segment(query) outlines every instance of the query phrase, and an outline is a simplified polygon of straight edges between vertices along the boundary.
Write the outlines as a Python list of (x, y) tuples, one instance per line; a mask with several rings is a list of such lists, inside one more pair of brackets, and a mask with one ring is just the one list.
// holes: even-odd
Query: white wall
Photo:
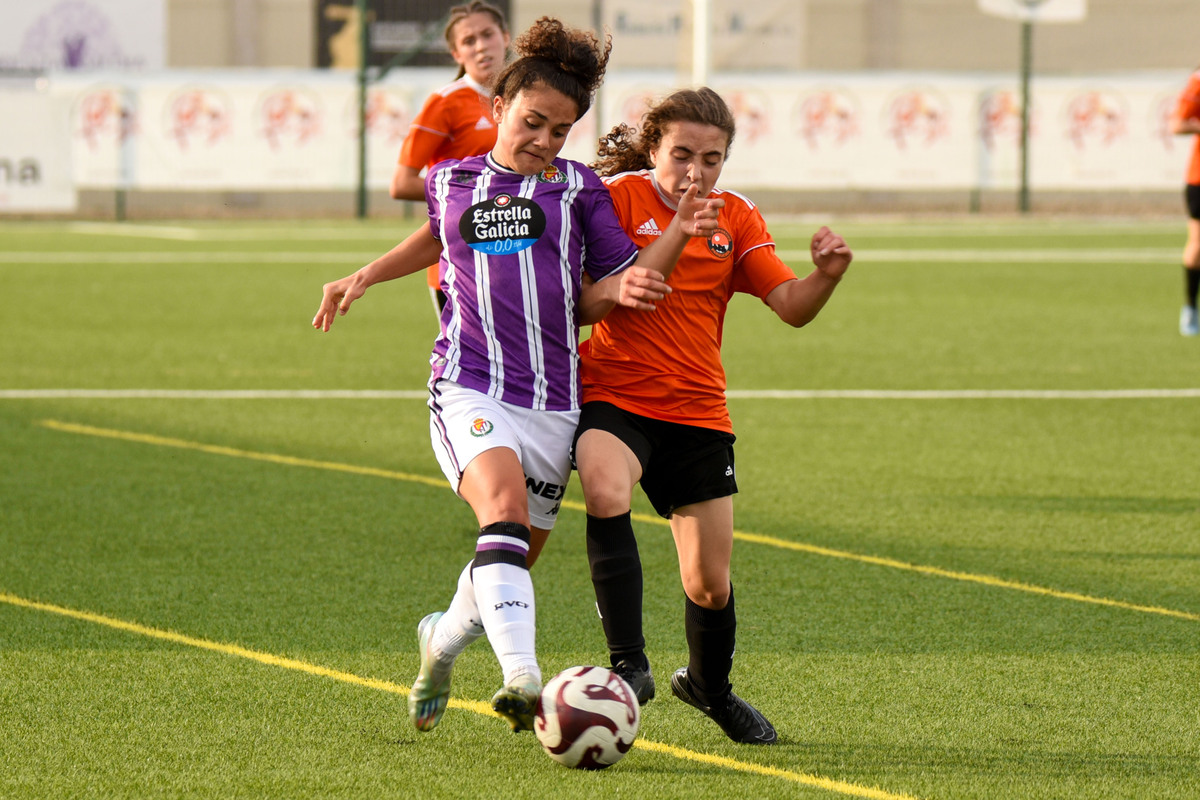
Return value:
[[(196, 189), (343, 189), (356, 185), (356, 87), (352, 75), (327, 71), (208, 71), (171, 71), (145, 75), (68, 73), (50, 76), (51, 92), (69, 107), (74, 177), (80, 188)], [(994, 73), (832, 72), (784, 75), (717, 74), (712, 82), (736, 111), (739, 131), (721, 184), (730, 189), (919, 189), (1008, 188), (1018, 186), (1020, 95), (1015, 76)], [(1176, 73), (1130, 73), (1035, 79), (1030, 157), (1032, 188), (1055, 190), (1174, 189), (1181, 186), (1191, 137), (1171, 137), (1165, 123), (1180, 82)], [(369, 127), (369, 186), (386, 186), (408, 124), (424, 98), (448, 79), (441, 69), (395, 70), (384, 84), (372, 88)], [(607, 78), (601, 100), (604, 131), (619, 121), (636, 122), (647, 100), (674, 83), (671, 73), (617, 72)], [(578, 123), (563, 154), (578, 160), (591, 159), (599, 132), (594, 111)], [(21, 125), (39, 125), (32, 116)]]

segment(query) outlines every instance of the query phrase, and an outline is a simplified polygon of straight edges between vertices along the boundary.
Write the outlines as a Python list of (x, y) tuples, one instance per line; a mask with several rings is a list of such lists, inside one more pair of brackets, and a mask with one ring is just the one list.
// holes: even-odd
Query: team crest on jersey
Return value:
[(734, 247), (731, 234), (723, 228), (716, 228), (710, 235), (707, 240), (707, 246), (711, 253), (717, 257), (723, 259), (729, 257), (732, 252)]
[(539, 174), (537, 180), (543, 183), (566, 183), (566, 176), (554, 165), (550, 164)]
[(468, 208), (459, 221), (459, 231), (465, 243), (475, 250), (490, 255), (505, 255), (520, 252), (532, 246), (545, 230), (547, 222), (545, 214), (539, 205), (528, 199), (503, 193)]
[(471, 435), (475, 437), (483, 437), (493, 432), (494, 426), (492, 422), (484, 418), (476, 418), (473, 422), (471, 428)]

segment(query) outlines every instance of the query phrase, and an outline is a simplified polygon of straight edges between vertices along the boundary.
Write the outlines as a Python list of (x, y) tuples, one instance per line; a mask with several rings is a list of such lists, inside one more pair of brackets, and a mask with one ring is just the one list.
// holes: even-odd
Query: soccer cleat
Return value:
[(533, 729), (533, 723), (540, 702), (541, 686), (537, 681), (525, 676), (524, 680), (505, 685), (493, 697), (491, 703), (493, 710), (508, 721), (514, 732)]
[[(450, 666), (440, 664), (430, 649), (430, 642), (438, 619), (442, 616), (442, 612), (435, 612), (424, 617), (418, 625), (418, 637), (420, 656), (420, 668), (408, 698), (408, 713), (416, 728), (421, 731), (431, 731), (440, 721), (447, 705), (450, 693)], [(439, 680), (435, 675), (435, 671), (438, 666), (444, 667), (444, 673)]]
[(611, 669), (614, 673), (623, 679), (632, 689), (639, 705), (644, 705), (655, 697), (655, 683), (649, 665), (644, 669), (636, 666), (627, 660), (621, 660)]
[(700, 710), (716, 722), (731, 740), (736, 742), (754, 744), (774, 744), (777, 739), (777, 734), (773, 726), (759, 711), (730, 691), (723, 696), (717, 705), (712, 706), (702, 703), (693, 692), (685, 667), (680, 669), (673, 674), (671, 681), (672, 692), (678, 698)]
[(1184, 336), (1195, 336), (1200, 334), (1200, 320), (1197, 308), (1193, 306), (1185, 305), (1181, 309), (1179, 325), (1180, 334)]

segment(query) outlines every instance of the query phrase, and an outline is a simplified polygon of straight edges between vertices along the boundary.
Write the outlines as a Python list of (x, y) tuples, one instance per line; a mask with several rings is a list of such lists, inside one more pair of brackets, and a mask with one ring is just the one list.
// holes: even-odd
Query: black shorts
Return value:
[(628, 446), (641, 464), (643, 474), (640, 482), (645, 493), (659, 515), (669, 519), (675, 509), (694, 503), (733, 495), (738, 492), (735, 478), (733, 445), (736, 437), (731, 433), (695, 426), (657, 420), (631, 413), (606, 402), (590, 402), (583, 405), (572, 449), (572, 462), (579, 438), (585, 430), (598, 429), (611, 433)]
[(1188, 214), (1191, 219), (1200, 220), (1200, 185), (1190, 184), (1185, 185), (1185, 198)]

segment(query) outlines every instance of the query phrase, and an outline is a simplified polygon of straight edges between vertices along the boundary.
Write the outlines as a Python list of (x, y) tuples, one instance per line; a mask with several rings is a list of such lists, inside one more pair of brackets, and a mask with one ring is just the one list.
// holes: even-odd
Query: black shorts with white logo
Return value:
[(643, 471), (641, 482), (643, 490), (659, 515), (669, 519), (675, 509), (691, 504), (737, 494), (733, 445), (736, 439), (733, 434), (708, 428), (662, 421), (631, 413), (609, 403), (593, 401), (583, 405), (572, 449), (572, 462), (580, 435), (591, 428), (610, 432), (628, 446), (640, 463)]

